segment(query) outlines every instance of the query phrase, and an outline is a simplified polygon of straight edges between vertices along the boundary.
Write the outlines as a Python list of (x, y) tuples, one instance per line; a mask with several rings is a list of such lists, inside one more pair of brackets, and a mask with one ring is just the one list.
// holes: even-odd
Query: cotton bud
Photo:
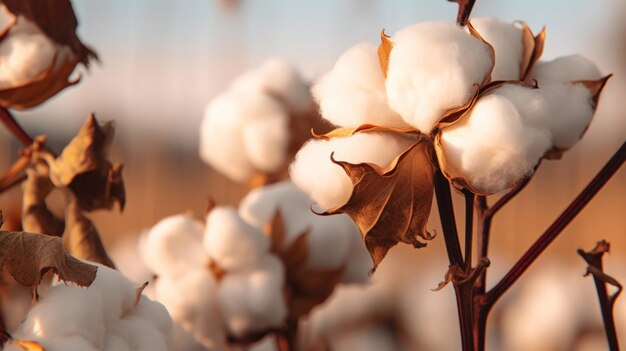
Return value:
[(247, 223), (243, 221), (235, 209), (217, 207), (210, 212), (207, 218), (207, 222), (204, 240), (204, 248), (212, 261), (222, 269), (228, 272), (238, 272), (253, 269), (259, 265), (268, 253), (269, 247), (269, 241), (260, 230), (251, 226)]
[(319, 79), (312, 88), (313, 95), (319, 104), (322, 116), (329, 121), (337, 126), (354, 128), (364, 124), (373, 124), (394, 127), (409, 127), (399, 115), (388, 106), (385, 85), (385, 78), (378, 59), (376, 47), (369, 43), (361, 43), (347, 50), (336, 62), (334, 68)]
[(33, 107), (43, 102), (65, 88), (77, 83), (79, 79), (70, 80), (70, 76), (78, 63), (88, 65), (89, 60), (96, 57), (95, 53), (81, 43), (76, 34), (77, 21), (69, 1), (63, 1), (52, 4), (32, 0), (4, 1), (0, 8), (0, 23), (2, 34), (0, 41), (0, 106), (21, 109)]
[(453, 23), (441, 23), (427, 22), (413, 25), (403, 29), (392, 36), (393, 48), (390, 54), (386, 82), (386, 88), (390, 107), (400, 114), (405, 122), (425, 133), (430, 133), (447, 111), (461, 106), (469, 102), (477, 89), (476, 85), (480, 85), (489, 78), (493, 64), (491, 48), (485, 43), (469, 34)]
[(409, 137), (405, 137), (390, 133), (359, 133), (345, 138), (334, 138), (327, 140), (312, 140), (306, 143), (300, 150), (290, 168), (290, 174), (292, 181), (313, 199), (321, 208), (326, 210), (336, 208), (346, 203), (350, 196), (353, 187), (349, 178), (340, 166), (332, 162), (331, 155), (335, 160), (349, 162), (355, 164), (364, 162), (375, 164), (381, 167), (385, 167), (410, 146), (415, 140)]
[(480, 98), (469, 114), (455, 124), (442, 130), (440, 144), (443, 151), (440, 160), (443, 169), (450, 178), (455, 179), (478, 193), (485, 194), (493, 194), (509, 188), (531, 174), (538, 162), (550, 148), (550, 133), (546, 129), (533, 127), (524, 122), (524, 105), (519, 106), (503, 95), (493, 93)]

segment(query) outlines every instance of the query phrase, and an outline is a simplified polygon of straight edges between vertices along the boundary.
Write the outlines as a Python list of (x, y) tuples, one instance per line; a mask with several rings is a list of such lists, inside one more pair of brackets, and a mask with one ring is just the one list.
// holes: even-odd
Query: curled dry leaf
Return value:
[(8, 232), (0, 231), (0, 267), (6, 267), (11, 276), (19, 283), (25, 286), (31, 286), (35, 292), (43, 276), (51, 269), (61, 280), (72, 282), (80, 286), (90, 286), (96, 277), (97, 267), (80, 261), (64, 252), (62, 238), (25, 232)]
[(385, 30), (383, 28), (380, 33), (381, 43), (378, 48), (377, 51), (378, 56), (381, 69), (386, 78), (387, 74), (389, 62), (389, 56), (393, 47), (393, 42), (391, 41), (389, 36), (385, 34)]
[(434, 237), (426, 231), (426, 227), (431, 208), (434, 190), (433, 179), (434, 168), (431, 158), (432, 144), (424, 137), (416, 142), (394, 160), (391, 164), (384, 168), (369, 163), (353, 164), (336, 160), (331, 156), (332, 161), (342, 167), (353, 183), (353, 190), (350, 198), (344, 206), (323, 213), (327, 215), (345, 213), (350, 216), (359, 228), (372, 259), (375, 269), (385, 256), (390, 248), (401, 242), (408, 243), (419, 249), (427, 245), (421, 240), (430, 240)]
[(286, 292), (289, 315), (288, 319), (295, 320), (306, 315), (316, 306), (322, 303), (330, 296), (341, 279), (344, 272), (344, 267), (335, 270), (319, 271), (310, 270), (306, 266), (308, 254), (308, 230), (300, 234), (289, 244), (285, 243), (286, 237), (283, 219), (281, 213), (277, 212), (265, 228), (265, 232), (271, 242), (270, 251), (280, 258), (286, 270)]
[(534, 65), (542, 55), (544, 48), (546, 36), (546, 30), (545, 26), (537, 36), (534, 36), (529, 26), (524, 22), (518, 22), (522, 27), (522, 35), (523, 53), (520, 70), (520, 80), (527, 80)]
[(47, 165), (42, 162), (36, 162), (32, 167), (26, 170), (27, 179), (22, 184), (23, 195), (22, 212), (22, 225), (24, 230), (28, 232), (59, 236), (63, 235), (65, 228), (65, 221), (57, 217), (49, 210), (45, 201), (46, 198), (55, 187), (49, 179), (49, 171)]
[(109, 147), (114, 133), (114, 129), (111, 123), (100, 125), (92, 113), (84, 124), (79, 132), (64, 149), (57, 159), (47, 158), (50, 168), (50, 178), (55, 186), (69, 188), (75, 195), (79, 206), (82, 210), (89, 211), (100, 209), (110, 209), (118, 202), (122, 210), (125, 203), (125, 189), (121, 173), (123, 165), (119, 164), (114, 165), (108, 160)]
[(78, 22), (69, 0), (3, 0), (2, 5), (14, 18), (4, 30), (0, 40), (0, 44), (14, 35), (19, 35), (23, 28), (17, 25), (27, 20), (35, 24), (41, 32), (34, 34), (42, 35), (50, 39), (55, 45), (55, 52), (45, 70), (33, 72), (33, 76), (28, 81), (10, 82), (0, 87), (0, 104), (5, 107), (20, 109), (28, 108), (38, 105), (67, 87), (77, 83), (81, 78), (71, 80), (70, 76), (79, 62), (88, 67), (89, 59), (97, 59), (97, 55), (80, 41), (76, 33)]
[(69, 253), (78, 258), (84, 259), (102, 264), (111, 268), (115, 269), (115, 265), (107, 254), (96, 228), (92, 222), (83, 214), (77, 202), (73, 200), (68, 205), (66, 210), (67, 230), (63, 237), (64, 246)]

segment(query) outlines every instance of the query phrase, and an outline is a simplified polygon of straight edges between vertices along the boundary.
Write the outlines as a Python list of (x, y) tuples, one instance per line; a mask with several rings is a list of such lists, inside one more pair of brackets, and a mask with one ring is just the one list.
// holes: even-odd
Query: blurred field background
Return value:
[[(200, 217), (209, 196), (221, 204), (236, 205), (247, 189), (211, 170), (197, 155), (198, 129), (206, 104), (237, 75), (260, 64), (265, 58), (276, 56), (287, 58), (311, 80), (331, 68), (336, 58), (351, 45), (366, 40), (377, 42), (379, 30), (384, 27), (388, 34), (414, 22), (429, 20), (454, 20), (457, 6), (443, 0), (411, 1), (354, 0), (276, 1), (249, 0), (233, 1), (194, 0), (179, 2), (161, 0), (109, 1), (73, 0), (80, 23), (79, 32), (82, 40), (97, 50), (102, 62), (83, 75), (83, 81), (35, 109), (15, 114), (31, 135), (48, 134), (52, 148), (59, 152), (92, 110), (100, 120), (114, 120), (117, 127), (112, 160), (125, 163), (124, 175), (128, 200), (125, 212), (103, 212), (92, 215), (107, 247), (112, 247), (125, 238), (133, 237), (165, 216), (190, 210)], [(526, 20), (537, 33), (544, 24), (548, 33), (544, 60), (578, 52), (595, 61), (604, 73), (614, 73), (605, 90), (594, 121), (584, 139), (559, 161), (544, 161), (528, 188), (496, 217), (493, 229), (492, 247), (494, 266), (506, 267), (514, 262), (578, 193), (626, 138), (626, 2), (619, 0), (597, 2), (583, 1), (512, 1), (478, 0), (473, 16), (494, 16), (507, 20)], [(622, 168), (531, 270), (538, 270), (549, 261), (578, 268), (582, 275), (585, 266), (576, 253), (577, 248), (591, 249), (597, 240), (604, 238), (612, 243), (613, 254), (606, 259), (607, 271), (626, 283), (626, 191), (626, 171)], [(432, 257), (444, 255), (443, 239), (437, 238), (419, 253), (405, 247), (392, 250), (393, 261), (407, 262), (423, 268)], [(5, 170), (16, 157), (20, 145), (3, 129), (0, 136), (0, 167)], [(15, 189), (0, 198), (0, 207), (6, 213), (20, 208), (20, 192)], [(441, 232), (437, 214), (433, 213), (429, 226), (436, 232)], [(456, 209), (460, 219), (463, 212), (462, 202), (458, 200)], [(394, 264), (383, 262), (381, 274), (391, 271), (384, 266)], [(445, 266), (433, 267), (443, 276)]]

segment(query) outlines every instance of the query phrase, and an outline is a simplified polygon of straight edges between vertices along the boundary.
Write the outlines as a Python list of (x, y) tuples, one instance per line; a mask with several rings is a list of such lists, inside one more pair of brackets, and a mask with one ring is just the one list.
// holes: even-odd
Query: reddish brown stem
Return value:
[(464, 190), (463, 192), (465, 199), (465, 253), (464, 257), (465, 263), (465, 270), (468, 274), (471, 268), (472, 262), (472, 255), (473, 233), (474, 204), (475, 194), (468, 190)]
[(28, 146), (32, 144), (33, 140), (18, 123), (13, 116), (9, 111), (9, 110), (4, 107), (0, 106), (0, 118), (7, 128), (24, 146)]
[(477, 0), (447, 0), (450, 2), (454, 2), (458, 3), (459, 7), (458, 13), (457, 16), (457, 23), (462, 26), (466, 25), (469, 19), (471, 12), (476, 1)]
[(580, 212), (591, 200), (614, 174), (618, 171), (626, 159), (626, 143), (624, 143), (585, 188), (553, 223), (524, 254), (498, 284), (487, 293), (485, 302), (486, 308), (490, 308), (516, 281), (562, 231)]
[(276, 343), (279, 351), (294, 351), (298, 350), (298, 337), (297, 339), (298, 331), (298, 321), (296, 320), (289, 319), (284, 330), (278, 331), (275, 334)]

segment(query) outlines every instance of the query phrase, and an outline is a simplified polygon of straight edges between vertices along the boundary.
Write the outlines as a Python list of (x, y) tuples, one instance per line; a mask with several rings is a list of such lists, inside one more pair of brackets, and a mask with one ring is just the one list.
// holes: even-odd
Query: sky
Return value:
[[(156, 135), (187, 148), (196, 148), (198, 129), (206, 104), (237, 75), (258, 65), (269, 57), (282, 57), (296, 65), (308, 79), (313, 79), (331, 68), (337, 57), (350, 46), (366, 40), (377, 42), (380, 29), (384, 27), (389, 35), (408, 25), (423, 21), (455, 20), (457, 5), (442, 0), (241, 0), (233, 7), (216, 0), (192, 0), (182, 1), (160, 0), (110, 0), (104, 1), (74, 0), (73, 4), (79, 20), (79, 36), (99, 53), (102, 62), (82, 74), (83, 80), (39, 107), (16, 114), (21, 123), (34, 134), (45, 133), (74, 134), (90, 111), (103, 120), (115, 120), (121, 136), (128, 140), (139, 135)], [(506, 20), (525, 20), (537, 33), (544, 25), (549, 29), (544, 59), (579, 52), (597, 62), (603, 72), (624, 73), (626, 3), (622, 0), (608, 0), (600, 2), (565, 0), (553, 1), (531, 0), (478, 0), (472, 17), (493, 16)], [(607, 92), (603, 98), (608, 103), (599, 114), (608, 115), (598, 123), (598, 130), (607, 131), (619, 139), (626, 135), (626, 118), (616, 116), (624, 109), (621, 100), (626, 82), (619, 73), (607, 88)]]

